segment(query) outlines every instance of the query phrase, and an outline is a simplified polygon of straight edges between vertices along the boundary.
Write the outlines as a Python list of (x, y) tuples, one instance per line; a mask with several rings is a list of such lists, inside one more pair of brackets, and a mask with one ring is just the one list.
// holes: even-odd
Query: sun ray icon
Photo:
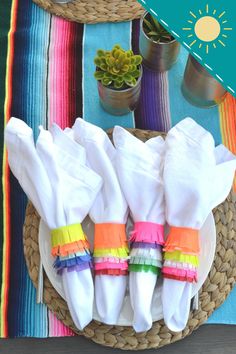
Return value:
[(185, 31), (188, 31), (187, 37), (190, 41), (189, 46), (191, 47), (197, 45), (200, 49), (203, 48), (208, 55), (211, 48), (217, 48), (218, 44), (224, 47), (226, 46), (225, 39), (226, 41), (228, 37), (228, 31), (232, 31), (232, 28), (227, 26), (228, 21), (226, 17), (226, 11), (218, 11), (214, 8), (210, 8), (209, 4), (206, 4), (206, 7), (197, 11), (189, 11), (190, 16), (187, 27), (181, 28)]

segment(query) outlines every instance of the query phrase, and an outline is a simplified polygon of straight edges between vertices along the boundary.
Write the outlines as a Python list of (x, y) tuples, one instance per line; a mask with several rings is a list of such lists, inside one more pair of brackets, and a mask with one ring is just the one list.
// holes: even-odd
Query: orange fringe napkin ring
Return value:
[(81, 224), (74, 224), (70, 225), (51, 230), (51, 242), (52, 248), (51, 253), (56, 259), (54, 265), (59, 275), (64, 271), (81, 271), (85, 269), (92, 268), (92, 259), (89, 248), (89, 243), (86, 236), (83, 231)]
[(126, 235), (126, 224), (104, 223), (99, 224), (95, 224), (94, 245), (94, 265), (95, 275), (128, 275), (128, 245)]
[(197, 268), (199, 264), (199, 254), (200, 250), (199, 241), (199, 231), (194, 229), (189, 228), (177, 227), (170, 227), (170, 231), (165, 244), (164, 249), (165, 253), (164, 257), (165, 261), (162, 270), (163, 277), (166, 278), (189, 282), (197, 282)]

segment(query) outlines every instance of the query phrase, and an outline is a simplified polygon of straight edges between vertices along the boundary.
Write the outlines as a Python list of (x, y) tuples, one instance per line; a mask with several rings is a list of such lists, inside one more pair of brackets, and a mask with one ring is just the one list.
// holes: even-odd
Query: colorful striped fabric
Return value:
[[(93, 58), (98, 47), (110, 48), (118, 42), (125, 48), (132, 48), (137, 53), (139, 26), (139, 21), (115, 24), (84, 25), (63, 21), (38, 8), (31, 0), (6, 0), (0, 2), (0, 118), (1, 130), (0, 153), (2, 172), (0, 223), (0, 337), (32, 336), (36, 337), (59, 336), (72, 336), (72, 332), (58, 321), (53, 314), (48, 311), (45, 305), (36, 305), (34, 288), (28, 276), (23, 254), (22, 239), (22, 229), (27, 199), (16, 180), (10, 172), (7, 163), (6, 151), (3, 145), (3, 129), (10, 117), (14, 116), (25, 120), (37, 132), (39, 123), (47, 127), (54, 121), (62, 127), (71, 126), (77, 116), (81, 117), (104, 128), (109, 128), (117, 124), (127, 127), (134, 127), (166, 131), (184, 117), (190, 115), (213, 134), (217, 143), (223, 142), (236, 154), (236, 101), (229, 94), (220, 107), (207, 110), (194, 108), (183, 99), (180, 90), (180, 86), (187, 55), (183, 48), (179, 62), (169, 73), (154, 74), (144, 70), (141, 100), (136, 112), (123, 117), (113, 117), (104, 112), (99, 106), (96, 85), (93, 75), (94, 68)], [(236, 291), (233, 291), (231, 302), (236, 304)], [(223, 322), (228, 323), (222, 312)], [(236, 317), (230, 322), (236, 323)]]

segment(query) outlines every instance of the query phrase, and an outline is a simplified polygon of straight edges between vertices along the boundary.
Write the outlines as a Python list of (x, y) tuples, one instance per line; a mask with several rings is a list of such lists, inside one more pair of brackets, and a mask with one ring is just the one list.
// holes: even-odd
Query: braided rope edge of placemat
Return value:
[(133, 20), (141, 17), (145, 10), (136, 0), (75, 0), (69, 3), (65, 4), (58, 4), (51, 0), (33, 0), (34, 2), (45, 10), (53, 14), (54, 15), (62, 17), (70, 21), (75, 21), (81, 23), (89, 23), (87, 24), (106, 22), (117, 22)]
[[(199, 293), (199, 309), (191, 312), (189, 318), (186, 328), (182, 332), (176, 333), (170, 331), (165, 325), (163, 320), (155, 322), (149, 331), (141, 333), (135, 333), (132, 327), (110, 326), (93, 320), (83, 331), (78, 331), (73, 324), (66, 302), (61, 298), (51, 284), (46, 275), (44, 277), (44, 302), (48, 307), (56, 316), (60, 320), (77, 334), (82, 335), (101, 345), (126, 350), (141, 350), (154, 348), (156, 349), (166, 345), (180, 340), (189, 335), (208, 319), (214, 310), (222, 304), (232, 289), (236, 281), (236, 214), (235, 210), (236, 200), (236, 194), (231, 192), (224, 203), (215, 208), (213, 212), (216, 225), (217, 235), (217, 241), (215, 258), (210, 272), (202, 288)], [(37, 287), (39, 264), (40, 259), (38, 241), (38, 234), (40, 218), (33, 205), (29, 202), (27, 206), (23, 234), (24, 253), (29, 274), (35, 287)], [(152, 137), (165, 134), (152, 131), (145, 131), (137, 129), (128, 129), (133, 135), (144, 141)], [(108, 133), (111, 138), (111, 130)]]

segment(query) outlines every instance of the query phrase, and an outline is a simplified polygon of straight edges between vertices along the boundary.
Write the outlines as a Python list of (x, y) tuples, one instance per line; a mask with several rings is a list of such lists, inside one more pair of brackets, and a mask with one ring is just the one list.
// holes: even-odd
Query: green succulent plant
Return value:
[(132, 87), (136, 85), (137, 81), (141, 74), (140, 65), (142, 61), (142, 57), (139, 55), (134, 55), (133, 51), (129, 50), (125, 51), (119, 45), (115, 45), (111, 51), (107, 51), (100, 49), (97, 52), (97, 54), (94, 60), (97, 69), (94, 75), (96, 79), (100, 81), (104, 86), (108, 86), (117, 89), (123, 89), (128, 87)]
[(157, 43), (167, 43), (173, 40), (173, 36), (153, 17), (149, 14), (143, 19), (143, 27), (144, 31), (148, 37), (152, 40)]

